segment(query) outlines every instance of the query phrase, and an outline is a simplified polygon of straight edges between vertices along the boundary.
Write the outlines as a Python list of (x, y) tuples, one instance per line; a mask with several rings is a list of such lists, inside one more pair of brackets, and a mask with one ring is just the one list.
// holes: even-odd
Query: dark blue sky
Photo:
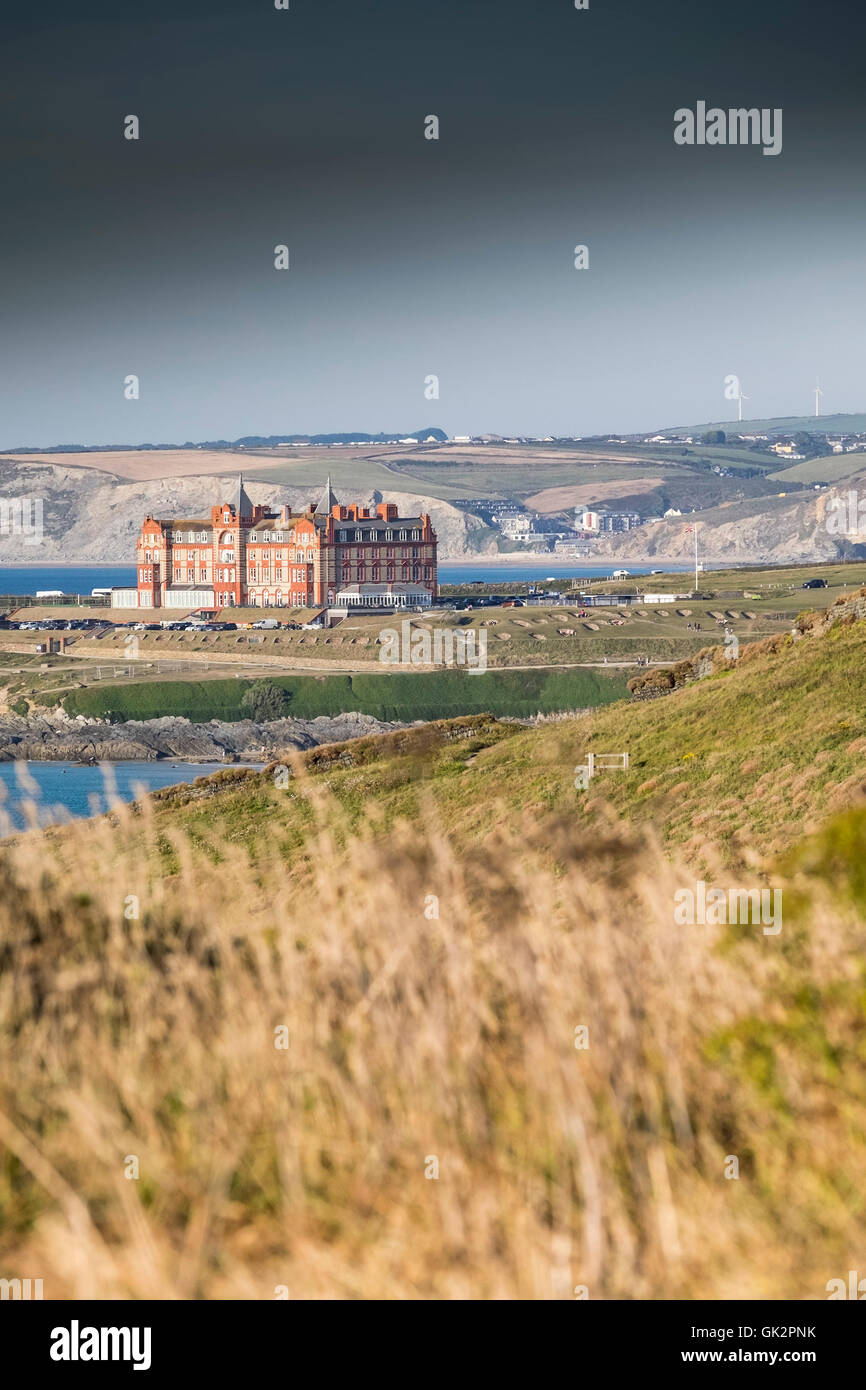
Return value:
[[(733, 416), (723, 378), (738, 373), (755, 416), (809, 411), (816, 374), (821, 376), (826, 412), (866, 408), (860, 365), (866, 338), (863, 161), (866, 127), (862, 72), (866, 19), (853, 5), (793, 3), (596, 0), (582, 13), (568, 0), (374, 0), (292, 0), (288, 13), (261, 3), (63, 4), (50, 0), (6, 23), (0, 113), (3, 213), (0, 223), (0, 446), (194, 439), (438, 424), (450, 432), (592, 433)], [(682, 148), (673, 144), (674, 110), (697, 104), (783, 108), (783, 153), (767, 159), (758, 147)], [(273, 270), (273, 246), (288, 243), (292, 269)], [(141, 140), (123, 140), (123, 117), (140, 116)], [(590, 270), (573, 269), (575, 244), (590, 246)], [(439, 142), (422, 138), (427, 113), (441, 119)], [(140, 377), (140, 400), (124, 400), (123, 379)], [(440, 377), (440, 400), (424, 399), (429, 374)]]

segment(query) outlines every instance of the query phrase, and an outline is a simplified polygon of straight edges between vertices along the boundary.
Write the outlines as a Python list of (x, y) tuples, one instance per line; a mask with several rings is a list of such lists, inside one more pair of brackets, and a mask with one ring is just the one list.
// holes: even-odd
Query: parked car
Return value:
[(802, 584), (802, 588), (804, 589), (827, 588), (827, 581), (822, 578), (810, 578)]

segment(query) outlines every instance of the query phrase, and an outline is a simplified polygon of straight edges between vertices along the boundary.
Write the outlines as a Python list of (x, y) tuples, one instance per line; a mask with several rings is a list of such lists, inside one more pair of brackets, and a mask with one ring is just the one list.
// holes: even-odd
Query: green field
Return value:
[[(459, 669), (422, 674), (353, 675), (277, 677), (272, 680), (289, 695), (285, 716), (304, 720), (356, 711), (387, 721), (409, 722), (488, 712), (501, 716), (531, 717), (535, 714), (597, 707), (623, 698), (627, 692), (624, 678), (588, 670), (490, 671), (473, 675)], [(152, 719), (172, 715), (203, 723), (212, 719), (232, 721), (251, 717), (241, 702), (252, 681), (233, 679), (200, 681), (147, 681), (137, 684), (95, 686), (70, 692), (62, 701), (67, 713), (116, 721)]]
[(866, 455), (861, 452), (825, 455), (824, 456), (795, 463), (789, 467), (778, 469), (768, 475), (769, 479), (783, 483), (793, 480), (808, 484), (817, 482), (830, 483), (861, 473), (866, 469)]
[(855, 434), (866, 432), (866, 413), (854, 413), (815, 416), (775, 417), (739, 421), (729, 420), (696, 425), (663, 427), (659, 432), (673, 432), (684, 434), (698, 435), (709, 430), (721, 429), (727, 432), (769, 433), (776, 432), (782, 433), (809, 432), (818, 429), (822, 432)]
[[(703, 509), (737, 496), (760, 496), (767, 490), (762, 475), (777, 464), (777, 459), (732, 445), (684, 445), (608, 444), (598, 439), (547, 444), (428, 445), (423, 447), (315, 450), (298, 451), (287, 458), (282, 450), (246, 452), (246, 475), (252, 480), (316, 489), (327, 472), (338, 494), (354, 495), (359, 488), (414, 493), (447, 501), (464, 497), (524, 499), (548, 488), (602, 485), (614, 481), (633, 481), (633, 491), (616, 499), (620, 506), (636, 505), (646, 512), (663, 511), (669, 506)], [(733, 471), (736, 476), (723, 479), (711, 471), (717, 465)], [(651, 480), (661, 476), (662, 486), (649, 486)], [(606, 500), (603, 489), (593, 501)], [(756, 477), (742, 476), (756, 470)]]

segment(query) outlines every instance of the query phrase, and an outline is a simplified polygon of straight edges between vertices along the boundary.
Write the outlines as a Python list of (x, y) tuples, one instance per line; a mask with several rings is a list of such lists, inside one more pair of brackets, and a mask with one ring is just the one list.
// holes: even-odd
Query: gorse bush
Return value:
[(254, 682), (243, 694), (241, 700), (241, 710), (247, 712), (249, 718), (259, 722), (265, 722), (281, 718), (288, 712), (290, 696), (288, 691), (271, 679), (262, 679)]

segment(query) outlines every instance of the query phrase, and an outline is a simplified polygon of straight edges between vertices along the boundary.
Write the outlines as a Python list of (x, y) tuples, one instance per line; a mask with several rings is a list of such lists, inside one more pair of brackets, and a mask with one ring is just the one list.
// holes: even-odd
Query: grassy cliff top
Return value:
[[(232, 769), (93, 820), (6, 844), (0, 863), (0, 1041), (11, 1062), (0, 1070), (0, 1256), (7, 1278), (40, 1270), (47, 1298), (270, 1298), (281, 1284), (296, 1298), (556, 1298), (654, 1298), (819, 1299), (855, 1265), (866, 1238), (866, 974), (863, 660), (864, 597), (802, 624), (802, 635), (742, 649), (737, 665), (663, 696), (529, 729), (477, 715), (296, 755), (262, 774)], [(777, 934), (752, 921), (681, 925), (674, 903), (701, 878), (730, 889), (765, 887), (785, 900)], [(631, 753), (629, 771), (601, 773), (583, 793), (572, 784), (586, 750)]]

